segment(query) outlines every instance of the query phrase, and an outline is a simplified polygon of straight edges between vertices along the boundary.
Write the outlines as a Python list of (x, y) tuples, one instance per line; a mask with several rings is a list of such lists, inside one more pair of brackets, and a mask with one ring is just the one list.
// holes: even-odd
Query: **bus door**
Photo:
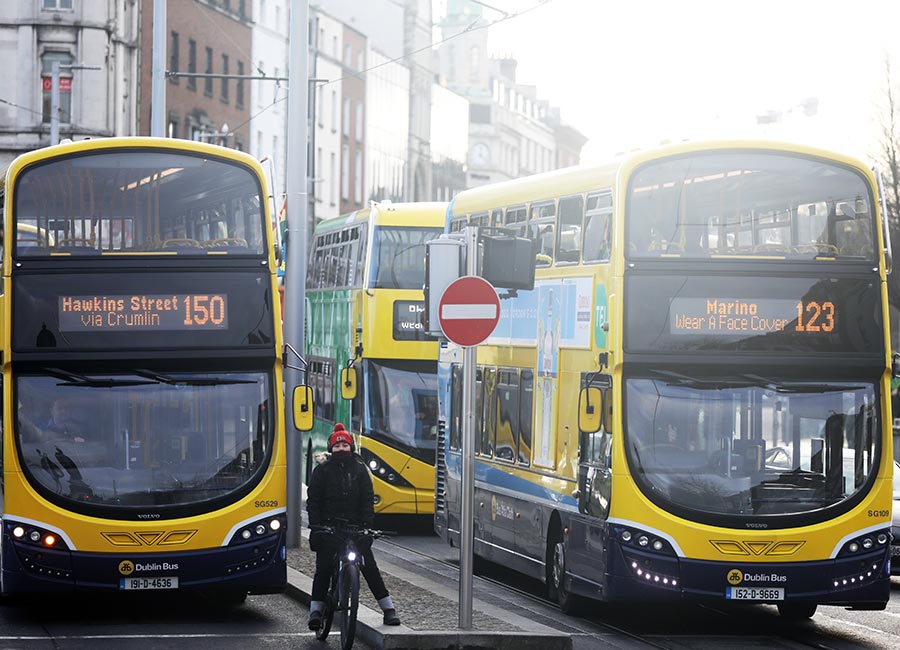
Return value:
[(586, 579), (601, 585), (603, 581), (607, 562), (605, 556), (597, 553), (597, 549), (606, 548), (605, 539), (606, 521), (610, 506), (612, 475), (611, 468), (612, 446), (612, 434), (610, 430), (612, 395), (612, 377), (596, 373), (584, 373), (582, 377), (578, 411), (579, 441), (579, 458), (577, 497), (580, 516), (575, 519), (570, 526), (567, 551), (571, 566)]

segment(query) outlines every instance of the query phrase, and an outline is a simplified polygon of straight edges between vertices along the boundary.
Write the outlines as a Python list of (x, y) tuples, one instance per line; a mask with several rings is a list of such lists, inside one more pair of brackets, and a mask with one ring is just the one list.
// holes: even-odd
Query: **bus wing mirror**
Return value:
[(308, 431), (312, 429), (313, 425), (313, 415), (314, 407), (312, 387), (305, 385), (295, 386), (292, 399), (294, 425), (297, 430), (302, 431)]
[(595, 433), (601, 428), (603, 409), (603, 397), (600, 388), (588, 386), (581, 389), (579, 396), (578, 425), (580, 430), (587, 433)]
[(892, 378), (900, 378), (900, 353), (894, 353), (892, 357)]
[(356, 398), (357, 390), (357, 379), (356, 368), (352, 367), (346, 367), (341, 370), (341, 395), (344, 400), (352, 400)]

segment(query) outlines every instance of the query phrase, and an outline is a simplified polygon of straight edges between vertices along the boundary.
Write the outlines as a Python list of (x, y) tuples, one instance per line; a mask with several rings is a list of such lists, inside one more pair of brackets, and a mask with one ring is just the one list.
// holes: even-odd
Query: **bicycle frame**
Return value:
[(363, 554), (359, 552), (357, 541), (366, 538), (373, 539), (381, 535), (380, 531), (342, 526), (340, 527), (318, 527), (318, 529), (338, 537), (340, 541), (332, 563), (332, 567), (321, 627), (316, 632), (316, 637), (323, 642), (328, 636), (335, 613), (340, 612), (341, 650), (350, 650), (355, 636), (359, 591), (359, 573), (364, 564)]

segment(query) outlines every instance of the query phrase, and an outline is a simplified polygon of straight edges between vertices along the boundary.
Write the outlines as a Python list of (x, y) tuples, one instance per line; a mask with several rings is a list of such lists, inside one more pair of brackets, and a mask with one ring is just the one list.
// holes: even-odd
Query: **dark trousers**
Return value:
[[(311, 601), (323, 601), (326, 597), (335, 556), (340, 547), (338, 542), (331, 540), (323, 540), (319, 546), (316, 556), (316, 567), (312, 590)], [(363, 560), (362, 573), (375, 599), (379, 600), (389, 595), (373, 554), (370, 540), (364, 540), (357, 544), (357, 551), (361, 553)]]

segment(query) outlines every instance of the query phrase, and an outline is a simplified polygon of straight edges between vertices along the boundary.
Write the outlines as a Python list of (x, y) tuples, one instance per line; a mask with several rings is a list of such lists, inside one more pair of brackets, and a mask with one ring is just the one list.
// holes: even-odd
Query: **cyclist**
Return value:
[[(328, 441), (329, 458), (314, 469), (307, 490), (308, 524), (312, 528), (340, 521), (364, 528), (371, 527), (374, 517), (374, 492), (369, 471), (361, 457), (356, 453), (353, 438), (341, 423), (336, 423)], [(324, 607), (334, 558), (340, 542), (323, 531), (312, 530), (310, 536), (310, 548), (317, 553), (310, 607), (309, 628), (316, 631), (321, 627)], [(383, 613), (383, 622), (387, 625), (399, 625), (400, 621), (371, 549), (371, 539), (365, 538), (358, 542), (358, 549), (363, 558), (362, 572)]]

